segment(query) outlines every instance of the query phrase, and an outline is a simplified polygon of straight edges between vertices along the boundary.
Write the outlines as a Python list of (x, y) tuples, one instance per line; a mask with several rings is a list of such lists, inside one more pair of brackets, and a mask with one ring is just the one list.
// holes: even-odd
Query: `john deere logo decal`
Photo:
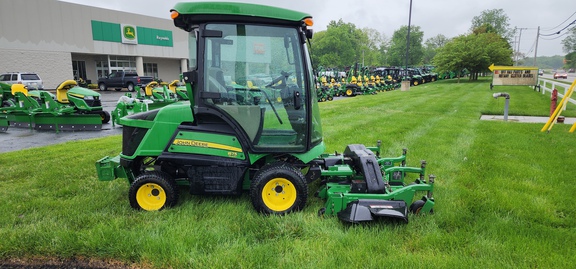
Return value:
[(135, 28), (131, 26), (124, 26), (123, 33), (125, 38), (131, 40), (135, 39)]
[(138, 43), (137, 39), (137, 35), (136, 28), (134, 25), (125, 24), (121, 24), (122, 34), (122, 43), (127, 44), (136, 44)]

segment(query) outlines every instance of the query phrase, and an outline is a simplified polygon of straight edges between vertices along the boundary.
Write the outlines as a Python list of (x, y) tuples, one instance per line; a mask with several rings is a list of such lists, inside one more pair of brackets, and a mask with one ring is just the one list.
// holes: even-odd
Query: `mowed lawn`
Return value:
[[(550, 97), (524, 86), (489, 88), (490, 79), (482, 78), (477, 82), (450, 80), (421, 85), (404, 92), (399, 90), (320, 103), (325, 141), (329, 152), (343, 151), (347, 144), (358, 143), (373, 145), (381, 139), (384, 156), (399, 156), (403, 148), (408, 148), (408, 166), (419, 166), (421, 160), (427, 160), (427, 172), (436, 175), (434, 215), (409, 216), (409, 224), (385, 221), (359, 225), (344, 224), (335, 217), (318, 217), (317, 213), (324, 201), (310, 195), (307, 206), (303, 211), (282, 217), (260, 215), (254, 211), (247, 194), (237, 197), (191, 196), (182, 188), (180, 202), (173, 208), (158, 212), (132, 211), (127, 200), (128, 185), (124, 179), (104, 183), (97, 180), (94, 162), (104, 156), (119, 154), (122, 137), (115, 136), (0, 154), (0, 261), (27, 260), (73, 260), (79, 258), (106, 262), (112, 267), (128, 266), (150, 268), (573, 268), (576, 263), (576, 210), (575, 204), (576, 133), (569, 133), (570, 124), (556, 124), (550, 133), (540, 131), (544, 124), (479, 120), (482, 114), (503, 115), (504, 99), (491, 97), (496, 92), (510, 93), (510, 115), (548, 116), (550, 109)], [(576, 107), (571, 103), (562, 115), (576, 117)], [(318, 188), (318, 182), (309, 186), (312, 195)]]

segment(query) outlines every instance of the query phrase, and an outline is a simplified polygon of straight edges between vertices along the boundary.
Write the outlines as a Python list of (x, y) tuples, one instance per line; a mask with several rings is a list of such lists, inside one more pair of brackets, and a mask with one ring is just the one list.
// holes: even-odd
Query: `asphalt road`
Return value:
[[(0, 153), (15, 151), (23, 149), (38, 147), (54, 144), (63, 143), (71, 141), (81, 140), (119, 134), (123, 133), (121, 125), (113, 128), (111, 123), (107, 123), (102, 126), (102, 130), (98, 131), (62, 131), (58, 133), (54, 131), (39, 131), (22, 128), (9, 127), (6, 133), (0, 133)], [(113, 90), (100, 92), (103, 108), (109, 112), (114, 109), (119, 98), (126, 93), (125, 88), (122, 92), (117, 92)]]

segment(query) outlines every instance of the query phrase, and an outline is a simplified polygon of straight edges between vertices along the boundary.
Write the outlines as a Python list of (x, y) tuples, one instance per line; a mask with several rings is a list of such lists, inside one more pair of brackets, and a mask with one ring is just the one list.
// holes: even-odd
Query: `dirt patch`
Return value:
[(82, 257), (64, 258), (36, 257), (31, 258), (20, 258), (0, 259), (0, 268), (7, 269), (23, 269), (21, 268), (32, 269), (109, 269), (143, 269), (152, 268), (154, 267), (140, 264), (130, 264), (114, 260), (106, 260)]

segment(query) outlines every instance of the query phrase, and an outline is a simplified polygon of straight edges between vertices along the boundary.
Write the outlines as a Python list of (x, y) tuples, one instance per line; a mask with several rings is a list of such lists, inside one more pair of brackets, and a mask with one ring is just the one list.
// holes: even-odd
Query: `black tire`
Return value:
[(423, 207), (425, 203), (425, 201), (421, 200), (417, 200), (410, 205), (409, 209), (410, 213), (415, 214), (413, 215), (418, 215)]
[(104, 111), (100, 111), (99, 114), (100, 115), (102, 120), (102, 124), (105, 124), (109, 122), (111, 117), (110, 116), (109, 112), (102, 110)]
[(174, 206), (177, 202), (178, 198), (178, 190), (175, 182), (168, 174), (157, 171), (150, 171), (152, 172), (147, 172), (140, 175), (133, 181), (129, 190), (129, 199), (131, 207), (138, 210), (155, 211)]
[(345, 95), (348, 97), (354, 96), (354, 90), (351, 88), (346, 88)]
[(303, 209), (306, 204), (308, 195), (308, 188), (305, 178), (300, 170), (287, 163), (281, 163), (279, 162), (266, 165), (259, 170), (255, 175), (251, 183), (250, 190), (250, 195), (252, 203), (257, 212), (268, 214), (277, 214), (282, 215)]
[[(423, 207), (425, 205), (425, 201), (423, 200), (417, 200), (411, 204), (409, 208), (409, 212), (415, 215), (419, 215), (420, 214)], [(431, 208), (430, 213), (433, 213), (433, 209), (432, 210)]]
[(99, 83), (98, 86), (100, 91), (105, 91), (107, 90), (107, 86), (103, 83)]
[(132, 83), (128, 83), (127, 86), (128, 91), (130, 92), (134, 92), (135, 90), (134, 84)]

